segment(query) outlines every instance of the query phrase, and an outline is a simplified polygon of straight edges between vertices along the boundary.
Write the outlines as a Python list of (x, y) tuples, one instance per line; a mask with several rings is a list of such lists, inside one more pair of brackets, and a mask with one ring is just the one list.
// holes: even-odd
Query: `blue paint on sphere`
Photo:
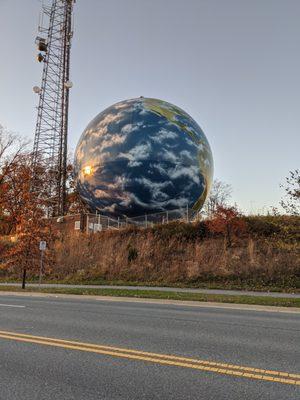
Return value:
[(183, 110), (167, 102), (155, 99), (141, 97), (120, 102), (108, 108), (96, 116), (87, 127), (81, 136), (75, 152), (75, 173), (79, 192), (82, 199), (93, 212), (97, 209), (110, 216), (126, 216), (130, 217), (174, 209), (189, 207), (200, 210), (209, 192), (213, 174), (213, 160), (211, 150), (205, 135), (197, 123)]

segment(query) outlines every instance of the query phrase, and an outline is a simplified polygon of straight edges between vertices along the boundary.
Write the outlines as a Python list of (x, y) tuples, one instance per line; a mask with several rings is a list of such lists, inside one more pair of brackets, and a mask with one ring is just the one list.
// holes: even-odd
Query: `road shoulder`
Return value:
[(266, 306), (260, 305), (240, 304), (224, 303), (212, 302), (190, 301), (179, 300), (157, 299), (143, 298), (108, 296), (86, 295), (61, 294), (55, 293), (25, 292), (0, 291), (0, 296), (4, 297), (6, 296), (23, 297), (63, 299), (96, 301), (136, 303), (146, 304), (171, 305), (189, 307), (193, 307), (235, 310), (270, 312), (277, 313), (300, 314), (300, 309), (296, 307), (288, 307)]

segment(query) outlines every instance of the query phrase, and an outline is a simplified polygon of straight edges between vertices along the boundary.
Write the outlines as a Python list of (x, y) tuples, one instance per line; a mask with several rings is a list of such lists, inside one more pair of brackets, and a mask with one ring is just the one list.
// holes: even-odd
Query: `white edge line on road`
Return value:
[(102, 296), (95, 296), (98, 301), (124, 302), (129, 303), (145, 303), (149, 304), (172, 305), (179, 306), (196, 307), (205, 308), (222, 309), (233, 310), (252, 311), (256, 311), (280, 313), (287, 313), (300, 314), (300, 308), (292, 307), (269, 306), (245, 304), (231, 303), (190, 301), (178, 300), (160, 299), (142, 298), (124, 297)]
[(19, 292), (0, 292), (0, 296), (7, 296), (39, 298), (47, 298), (48, 301), (52, 298), (57, 300), (60, 299), (64, 300), (65, 299), (81, 301), (81, 300), (115, 302), (154, 304), (168, 305), (183, 306), (204, 308), (223, 309), (231, 310), (254, 311), (270, 312), (275, 313), (300, 314), (300, 308), (294, 307), (283, 307), (271, 306), (255, 305), (231, 303), (221, 303), (207, 302), (187, 301), (177, 300), (159, 299), (123, 297), (88, 295), (57, 294), (53, 293), (47, 293), (29, 292), (25, 293)]
[(4, 307), (19, 308), (24, 308), (27, 306), (21, 305), (16, 305), (4, 304), (0, 304), (0, 307)]

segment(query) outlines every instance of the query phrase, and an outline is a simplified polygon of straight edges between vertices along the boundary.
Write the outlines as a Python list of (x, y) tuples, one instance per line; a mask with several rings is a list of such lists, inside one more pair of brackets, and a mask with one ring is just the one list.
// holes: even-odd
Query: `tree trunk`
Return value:
[(25, 289), (26, 281), (26, 268), (25, 266), (23, 270), (22, 285), (22, 289)]
[(231, 247), (232, 246), (231, 235), (231, 230), (229, 224), (227, 224), (226, 227), (226, 233), (227, 243), (228, 247)]

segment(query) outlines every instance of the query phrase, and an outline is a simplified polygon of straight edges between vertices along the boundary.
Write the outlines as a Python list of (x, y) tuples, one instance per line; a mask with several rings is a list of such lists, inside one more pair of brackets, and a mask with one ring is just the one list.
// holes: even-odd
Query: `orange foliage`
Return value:
[(245, 221), (240, 217), (242, 216), (235, 207), (227, 207), (220, 205), (218, 205), (211, 219), (206, 221), (206, 224), (210, 232), (215, 233), (223, 234), (226, 240), (227, 247), (231, 247), (232, 243), (232, 236), (240, 234), (246, 231), (246, 226)]
[[(48, 243), (52, 241), (53, 235), (48, 219), (44, 218), (47, 207), (47, 200), (50, 196), (47, 175), (46, 173), (41, 174), (38, 178), (40, 180), (38, 193), (31, 190), (32, 178), (33, 177), (30, 159), (30, 155), (23, 154), (19, 156), (10, 166), (5, 178), (1, 185), (0, 206), (0, 212), (5, 217), (6, 223), (9, 227), (9, 233), (16, 233), (16, 243), (8, 249), (4, 256), (6, 268), (16, 267), (23, 272), (23, 278), (25, 279), (27, 270), (34, 270), (38, 267), (38, 263), (40, 254), (39, 249), (39, 240), (46, 240)], [(47, 262), (47, 254), (44, 261)]]

